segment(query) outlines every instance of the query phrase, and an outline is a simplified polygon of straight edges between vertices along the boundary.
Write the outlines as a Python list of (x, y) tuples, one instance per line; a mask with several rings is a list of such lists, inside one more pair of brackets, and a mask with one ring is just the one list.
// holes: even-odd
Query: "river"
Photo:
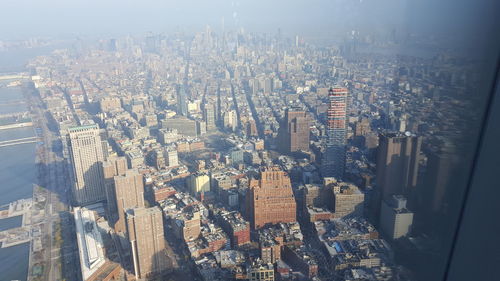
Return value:
[[(36, 178), (35, 153), (36, 143), (29, 143), (12, 146), (0, 147), (0, 191), (0, 206), (19, 199), (32, 197), (32, 188)], [(27, 280), (29, 257), (29, 242), (19, 245), (7, 248), (0, 248), (0, 281), (21, 280)], [(66, 47), (65, 43), (58, 45), (26, 49), (16, 49), (5, 51), (0, 51), (0, 74), (5, 73), (22, 72), (26, 71), (25, 64), (31, 59), (37, 56), (48, 54), (53, 50), (60, 47)], [(0, 115), (8, 113), (27, 111), (27, 105), (19, 102), (24, 100), (21, 87), (12, 87), (8, 88), (0, 86)], [(0, 130), (0, 141), (10, 140), (35, 136), (34, 129), (30, 127)], [(0, 230), (21, 226), (21, 217), (16, 217), (3, 220), (0, 220)], [(0, 81), (0, 83), (5, 85), (10, 81)]]
[[(35, 153), (35, 143), (30, 143), (19, 145), (0, 147), (0, 190), (0, 206), (19, 199), (32, 197), (32, 188), (36, 178)], [(0, 280), (26, 280), (28, 271), (29, 251), (29, 242), (19, 245), (7, 248), (0, 248)], [(13, 106), (5, 106), (6, 103), (10, 103), (23, 99), (22, 90), (19, 86), (10, 88), (0, 87), (0, 114), (27, 110), (26, 104), (22, 104), (17, 103)], [(0, 141), (10, 140), (35, 136), (34, 129), (30, 127), (0, 130)], [(21, 217), (14, 217), (12, 218), (0, 220), (0, 230), (21, 226)]]

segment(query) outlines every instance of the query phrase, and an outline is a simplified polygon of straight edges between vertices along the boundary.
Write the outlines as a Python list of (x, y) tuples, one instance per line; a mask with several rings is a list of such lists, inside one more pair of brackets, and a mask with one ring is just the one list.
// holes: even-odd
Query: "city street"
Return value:
[[(67, 166), (62, 156), (62, 147), (59, 134), (49, 129), (50, 124), (46, 117), (43, 105), (43, 103), (36, 93), (33, 93), (28, 97), (32, 110), (34, 126), (41, 129), (42, 141), (38, 144), (37, 155), (38, 165), (40, 165), (38, 178), (40, 186), (46, 190), (48, 194), (45, 209), (45, 220), (42, 229), (44, 253), (43, 261), (30, 259), (30, 273), (28, 279), (32, 281), (32, 266), (37, 263), (45, 263), (42, 278), (36, 280), (77, 280), (78, 276), (77, 255), (76, 257), (77, 250), (74, 239), (74, 235), (72, 217), (68, 212), (69, 192)], [(62, 241), (62, 248), (54, 244), (56, 225), (60, 225)]]

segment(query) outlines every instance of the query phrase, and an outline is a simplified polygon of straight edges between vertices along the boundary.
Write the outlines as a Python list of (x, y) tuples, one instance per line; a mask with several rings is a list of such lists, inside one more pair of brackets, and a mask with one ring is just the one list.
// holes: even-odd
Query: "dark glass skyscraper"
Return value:
[(337, 87), (329, 89), (329, 105), (327, 113), (327, 137), (326, 148), (323, 156), (322, 171), (324, 177), (334, 177), (340, 180), (344, 177), (346, 153), (347, 121), (348, 89)]

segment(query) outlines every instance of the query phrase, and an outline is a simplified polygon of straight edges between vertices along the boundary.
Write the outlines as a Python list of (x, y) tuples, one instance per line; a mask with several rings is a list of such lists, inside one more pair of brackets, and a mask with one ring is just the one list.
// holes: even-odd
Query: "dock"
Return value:
[(31, 122), (24, 122), (22, 123), (17, 123), (6, 125), (4, 125), (0, 126), (0, 130), (10, 129), (17, 128), (28, 127), (32, 127), (33, 125), (33, 123)]
[[(0, 232), (0, 238), (1, 248), (9, 247), (25, 243), (30, 242), (32, 237), (31, 233), (32, 229), (31, 225), (32, 223), (31, 211), (33, 206), (33, 201), (30, 197), (29, 199), (22, 199), (9, 203), (8, 205), (8, 209), (0, 211), (0, 220), (3, 219), (19, 216), (22, 216), (22, 223), (20, 227), (13, 228), (5, 230)], [(5, 205), (1, 207), (7, 206)]]
[(0, 147), (4, 147), (17, 145), (21, 144), (34, 143), (38, 142), (38, 141), (37, 137), (26, 137), (28, 138), (13, 139), (15, 140), (0, 141)]

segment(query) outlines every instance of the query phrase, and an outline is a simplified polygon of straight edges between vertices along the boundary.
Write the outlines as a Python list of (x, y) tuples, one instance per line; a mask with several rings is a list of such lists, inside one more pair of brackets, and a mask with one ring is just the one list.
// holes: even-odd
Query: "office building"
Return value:
[(377, 153), (377, 181), (379, 202), (390, 197), (395, 194), (401, 194), (408, 196), (413, 195), (417, 182), (419, 157), (422, 138), (408, 133), (404, 133), (383, 133), (379, 135), (379, 145)]
[(194, 241), (200, 236), (201, 232), (201, 219), (200, 212), (189, 208), (178, 214), (173, 218), (174, 223), (172, 223), (172, 230), (176, 236), (183, 239), (183, 241)]
[(309, 206), (314, 207), (322, 207), (326, 202), (325, 194), (326, 196), (327, 192), (325, 192), (325, 189), (318, 185), (312, 184), (306, 184), (302, 190), (302, 200), (304, 204), (302, 205), (305, 207)]
[(384, 233), (389, 237), (393, 239), (397, 239), (405, 236), (410, 233), (413, 220), (413, 213), (407, 209), (406, 205), (407, 201), (405, 197), (401, 195), (393, 195), (382, 202), (380, 222), (381, 227)]
[(365, 195), (355, 185), (342, 182), (337, 182), (332, 186), (334, 209), (334, 218), (359, 217), (363, 216), (364, 206), (364, 201)]
[(165, 149), (164, 154), (165, 163), (167, 167), (175, 167), (179, 166), (178, 155), (177, 149), (174, 148), (174, 147), (170, 147)]
[(234, 132), (236, 129), (238, 125), (237, 118), (237, 113), (235, 110), (231, 110), (223, 113), (223, 125), (225, 129), (228, 129)]
[(142, 151), (139, 149), (135, 149), (133, 150), (127, 151), (125, 154), (126, 159), (127, 159), (128, 166), (131, 168), (137, 168), (144, 165), (145, 161), (144, 155)]
[(188, 115), (187, 100), (187, 96), (185, 88), (185, 85), (180, 85), (177, 91), (177, 112), (179, 115), (186, 116)]
[(184, 135), (187, 136), (196, 137), (198, 134), (197, 126), (197, 122), (188, 118), (180, 116), (180, 117), (169, 118), (161, 121), (161, 125), (162, 129), (165, 129), (176, 130), (178, 134)]
[(126, 229), (126, 223), (125, 212), (129, 209), (144, 207), (144, 189), (143, 176), (135, 170), (127, 170), (125, 175), (119, 175), (114, 177), (115, 193), (116, 202), (118, 217), (118, 219), (115, 224), (115, 231), (119, 233), (124, 233)]
[(85, 205), (105, 200), (106, 196), (104, 185), (102, 166), (104, 159), (101, 140), (99, 133), (99, 127), (95, 124), (90, 125), (75, 127), (69, 129), (69, 147), (74, 179), (73, 190), (74, 201), (79, 205)]
[(249, 189), (247, 193), (247, 214), (253, 228), (256, 229), (260, 228), (267, 224), (275, 224), (283, 222), (296, 222), (296, 201), (293, 193), (289, 176), (277, 166), (264, 168), (260, 171), (260, 178), (250, 180)]
[(452, 202), (457, 202), (457, 196), (461, 196), (457, 191), (457, 186), (465, 184), (463, 180), (463, 174), (458, 168), (463, 162), (463, 156), (457, 150), (457, 146), (447, 140), (439, 147), (427, 152), (427, 165), (422, 184), (417, 193), (422, 196), (422, 200), (418, 200), (416, 204), (411, 205), (411, 209), (417, 214), (415, 216), (419, 223), (423, 223), (422, 228), (424, 232), (431, 234), (438, 233), (442, 233), (443, 229), (451, 228), (455, 221), (450, 219), (453, 208), (451, 206), (459, 207)]
[(137, 279), (144, 279), (160, 275), (168, 268), (168, 260), (166, 254), (162, 212), (160, 208), (156, 207), (144, 208), (129, 209), (127, 212), (127, 232), (132, 251), (132, 258), (135, 275)]
[(203, 173), (199, 173), (195, 174), (192, 174), (187, 180), (187, 184), (188, 190), (192, 193), (190, 194), (197, 195), (198, 193), (209, 192), (210, 190), (210, 178), (207, 174)]
[(259, 136), (259, 133), (256, 124), (255, 120), (251, 119), (246, 124), (246, 136), (249, 137), (255, 137)]
[(213, 103), (206, 103), (204, 106), (204, 110), (203, 112), (204, 116), (204, 120), (206, 124), (206, 131), (208, 132), (212, 131), (216, 129), (216, 111), (215, 104)]
[(198, 136), (201, 136), (206, 134), (207, 133), (206, 126), (206, 122), (202, 120), (196, 120), (196, 128)]
[(274, 268), (272, 264), (255, 264), (247, 269), (247, 275), (248, 275), (247, 279), (251, 281), (274, 281), (275, 279), (274, 273)]
[(291, 153), (299, 151), (309, 151), (310, 120), (308, 114), (304, 111), (300, 109), (287, 109), (285, 113), (285, 117), (280, 127), (280, 141), (281, 150), (285, 153)]
[(169, 144), (174, 142), (178, 140), (180, 136), (179, 135), (177, 129), (170, 129), (166, 128), (168, 129), (160, 129), (158, 133), (158, 141), (163, 145)]
[(161, 169), (165, 168), (166, 164), (166, 162), (164, 156), (164, 150), (162, 149), (157, 149), (148, 153), (147, 157), (146, 157), (148, 165), (153, 166), (160, 170)]
[(334, 177), (337, 179), (342, 180), (344, 176), (346, 155), (347, 123), (348, 97), (348, 92), (347, 88), (333, 88), (329, 90), (329, 104), (327, 114), (327, 135), (326, 148), (323, 156), (322, 171), (324, 177)]
[(370, 120), (367, 118), (363, 117), (361, 120), (355, 123), (354, 136), (364, 136), (371, 132), (370, 124)]
[(83, 207), (76, 207), (74, 210), (74, 215), (79, 256), (80, 263), (81, 275), (83, 281), (89, 280), (106, 264), (105, 247), (99, 229), (96, 222), (97, 217), (94, 211)]
[(103, 168), (104, 182), (106, 194), (108, 210), (110, 217), (117, 215), (117, 210), (115, 192), (115, 184), (114, 177), (120, 175), (124, 175), (128, 168), (127, 159), (124, 157), (109, 157), (103, 164)]
[(144, 126), (148, 128), (156, 128), (158, 125), (158, 118), (156, 114), (148, 114), (144, 116), (143, 115), (142, 122), (143, 126)]
[(234, 149), (230, 151), (229, 154), (231, 160), (231, 164), (236, 165), (236, 164), (240, 164), (244, 162), (244, 150), (238, 149)]
[(246, 244), (250, 242), (250, 224), (248, 221), (244, 220), (240, 213), (232, 211), (234, 212), (221, 212), (218, 218), (218, 221), (223, 229), (228, 234), (231, 241), (231, 246), (236, 247)]

